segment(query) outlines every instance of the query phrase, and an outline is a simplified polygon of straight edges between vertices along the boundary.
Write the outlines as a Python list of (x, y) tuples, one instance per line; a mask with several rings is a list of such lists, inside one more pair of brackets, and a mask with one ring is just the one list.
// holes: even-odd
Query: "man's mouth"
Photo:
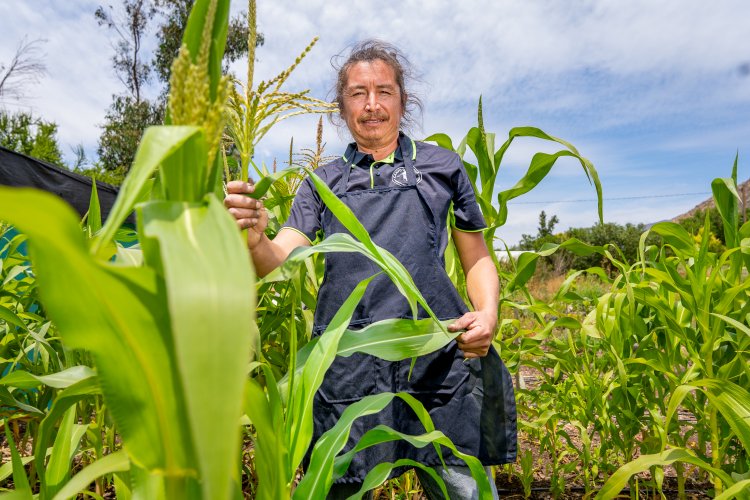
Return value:
[(365, 118), (359, 121), (362, 123), (369, 125), (376, 125), (378, 124), (386, 121), (386, 119), (382, 117), (368, 117), (370, 118)]

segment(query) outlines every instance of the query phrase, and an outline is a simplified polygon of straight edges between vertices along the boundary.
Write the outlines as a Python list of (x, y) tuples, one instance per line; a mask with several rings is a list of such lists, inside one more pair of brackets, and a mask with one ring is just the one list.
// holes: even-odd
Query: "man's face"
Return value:
[(368, 62), (359, 62), (351, 66), (347, 73), (347, 83), (344, 89), (344, 109), (340, 112), (359, 147), (376, 150), (388, 146), (397, 141), (402, 113), (401, 92), (395, 78), (394, 70), (381, 59)]

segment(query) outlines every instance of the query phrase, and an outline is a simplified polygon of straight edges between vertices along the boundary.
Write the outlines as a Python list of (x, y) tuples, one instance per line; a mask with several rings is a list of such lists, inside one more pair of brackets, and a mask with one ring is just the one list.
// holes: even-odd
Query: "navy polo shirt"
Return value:
[[(486, 225), (475, 196), (474, 189), (459, 156), (455, 153), (432, 144), (411, 141), (412, 151), (402, 152), (400, 147), (384, 159), (375, 162), (372, 155), (357, 151), (355, 143), (350, 144), (345, 155), (317, 169), (315, 173), (335, 192), (350, 155), (353, 156), (347, 191), (374, 189), (407, 185), (403, 157), (404, 153), (412, 155), (418, 187), (443, 225), (439, 229), (439, 247), (441, 256), (446, 247), (448, 239), (446, 229), (449, 211), (452, 207), (455, 218), (454, 228), (461, 231), (474, 232), (485, 229)], [(302, 183), (295, 197), (290, 215), (283, 226), (303, 234), (312, 244), (321, 232), (321, 214), (325, 206), (308, 176)]]

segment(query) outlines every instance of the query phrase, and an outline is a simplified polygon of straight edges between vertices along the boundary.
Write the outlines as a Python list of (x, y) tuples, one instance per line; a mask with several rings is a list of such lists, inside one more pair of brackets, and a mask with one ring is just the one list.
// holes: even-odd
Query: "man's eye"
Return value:
[(351, 95), (353, 97), (361, 97), (365, 94), (364, 93), (363, 91), (354, 91), (356, 92), (352, 92)]

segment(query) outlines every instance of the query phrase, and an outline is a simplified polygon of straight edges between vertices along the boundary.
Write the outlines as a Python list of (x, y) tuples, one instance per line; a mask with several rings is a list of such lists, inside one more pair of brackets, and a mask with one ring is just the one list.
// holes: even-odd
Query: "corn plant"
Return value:
[[(495, 231), (507, 221), (509, 201), (530, 191), (544, 179), (558, 160), (564, 157), (574, 157), (581, 165), (589, 181), (593, 183), (597, 194), (599, 219), (603, 222), (603, 208), (601, 184), (596, 170), (591, 162), (580, 154), (574, 146), (565, 140), (554, 137), (535, 127), (517, 127), (510, 130), (508, 139), (495, 151), (495, 133), (486, 132), (483, 121), (482, 100), (480, 96), (478, 107), (477, 119), (478, 123), (476, 127), (472, 127), (456, 148), (448, 135), (440, 133), (434, 134), (425, 139), (457, 153), (462, 159), (468, 175), (475, 188), (476, 197), (487, 225), (483, 235), (489, 249), (495, 249)], [(494, 194), (498, 177), (504, 156), (514, 140), (519, 137), (532, 137), (561, 144), (566, 148), (551, 154), (539, 152), (534, 155), (525, 174), (512, 188), (499, 192), (496, 199)], [(456, 277), (460, 267), (454, 253), (446, 253), (446, 262), (451, 275), (457, 285), (462, 281)], [(477, 164), (472, 163), (464, 158), (468, 148), (475, 157)], [(496, 258), (492, 252), (493, 258), (497, 264)]]
[[(293, 92), (286, 92), (281, 89), (288, 78), (316, 43), (319, 38), (315, 37), (290, 66), (268, 81), (262, 81), (254, 88), (254, 75), (255, 47), (257, 35), (256, 14), (256, 0), (249, 0), (248, 17), (248, 45), (249, 51), (246, 83), (235, 79), (229, 96), (228, 107), (227, 135), (229, 141), (238, 152), (240, 161), (239, 179), (246, 181), (256, 145), (274, 125), (281, 121), (297, 115), (309, 113), (329, 113), (336, 110), (336, 105), (311, 97), (308, 90)], [(265, 174), (261, 170), (256, 168), (256, 174)], [(226, 178), (230, 179), (231, 174), (227, 172)]]
[(25, 386), (13, 385), (13, 378), (21, 375), (40, 376), (60, 371), (67, 367), (67, 354), (63, 349), (55, 328), (46, 317), (39, 301), (35, 277), (25, 255), (21, 250), (27, 237), (6, 227), (0, 239), (3, 243), (0, 252), (2, 259), (0, 267), (0, 280), (3, 292), (0, 298), (0, 389), (0, 400), (6, 408), (14, 408), (18, 413), (13, 414), (14, 419), (28, 419), (34, 429), (33, 421), (43, 415), (53, 396), (54, 391)]
[[(147, 130), (109, 219), (91, 242), (87, 242), (71, 209), (51, 196), (29, 190), (2, 188), (0, 218), (11, 222), (29, 237), (30, 250), (43, 304), (68, 347), (89, 349), (94, 360), (99, 385), (123, 442), (123, 448), (86, 467), (70, 489), (55, 491), (59, 484), (43, 481), (43, 497), (75, 495), (75, 488), (113, 471), (128, 471), (132, 495), (153, 498), (230, 498), (239, 495), (239, 472), (235, 458), (239, 452), (239, 426), (246, 369), (257, 339), (253, 320), (253, 274), (243, 244), (232, 221), (214, 194), (220, 190), (221, 168), (216, 154), (222, 129), (222, 111), (228, 86), (220, 74), (229, 8), (227, 0), (197, 0), (192, 11), (180, 55), (173, 66), (168, 125)], [(144, 198), (151, 175), (158, 170), (157, 185), (150, 200), (136, 207), (144, 263), (141, 267), (113, 264), (112, 238), (137, 201)], [(69, 282), (73, 276), (77, 283), (75, 295), (70, 293)], [(37, 473), (50, 465), (39, 460)]]
[[(712, 188), (716, 205), (722, 218), (727, 239), (727, 249), (719, 254), (710, 251), (708, 237), (698, 242), (681, 227), (672, 223), (659, 223), (650, 229), (665, 241), (661, 249), (645, 247), (645, 233), (641, 241), (641, 261), (632, 274), (635, 278), (624, 288), (632, 307), (645, 309), (651, 339), (646, 338), (654, 348), (635, 361), (648, 366), (650, 372), (662, 375), (667, 382), (664, 393), (669, 405), (660, 407), (654, 418), (660, 444), (658, 452), (637, 459), (621, 468), (607, 483), (600, 494), (604, 498), (610, 498), (622, 480), (648, 467), (658, 467), (677, 462), (690, 463), (712, 473), (717, 495), (727, 486), (736, 493), (742, 490), (724, 468), (741, 475), (747, 471), (747, 456), (750, 451), (750, 385), (750, 329), (747, 325), (749, 282), (746, 278), (750, 262), (746, 248), (750, 242), (750, 224), (738, 226), (737, 163), (736, 159), (731, 177), (712, 181)], [(680, 406), (686, 406), (697, 418), (693, 432), (698, 438), (698, 450), (690, 450), (674, 418)], [(734, 455), (734, 463), (728, 462), (728, 451), (732, 446), (745, 452)], [(637, 351), (644, 351), (641, 343)]]
[[(257, 312), (261, 348), (260, 359), (268, 362), (278, 380), (293, 366), (293, 355), (311, 339), (317, 293), (323, 276), (323, 259), (314, 255), (299, 266), (299, 272), (291, 280), (277, 281), (260, 280), (257, 286), (258, 305)], [(294, 197), (306, 173), (305, 169), (313, 171), (331, 159), (324, 154), (324, 145), (322, 141), (323, 121), (321, 116), (317, 128), (317, 142), (315, 150), (304, 149), (296, 158), (293, 152), (293, 140), (290, 144), (289, 168), (279, 172), (275, 171), (262, 179), (276, 179), (265, 193), (264, 203), (269, 215), (267, 234), (272, 238), (276, 235), (289, 215)], [(278, 310), (286, 310), (287, 314), (278, 314)], [(262, 185), (255, 188), (262, 190)]]

